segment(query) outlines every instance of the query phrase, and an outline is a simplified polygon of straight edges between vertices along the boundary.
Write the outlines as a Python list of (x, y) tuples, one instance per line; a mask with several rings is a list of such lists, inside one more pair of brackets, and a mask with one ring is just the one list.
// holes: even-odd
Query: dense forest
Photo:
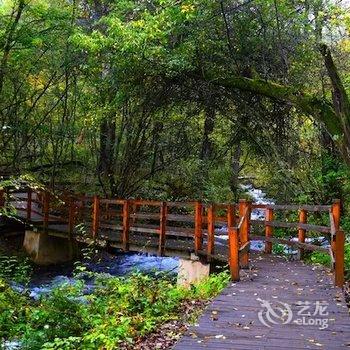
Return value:
[(44, 182), (54, 187), (66, 186), (77, 191), (99, 192), (111, 197), (138, 197), (171, 199), (200, 198), (211, 200), (232, 200), (240, 196), (240, 182), (245, 179), (267, 189), (269, 194), (280, 201), (326, 202), (339, 197), (346, 199), (349, 188), (350, 106), (348, 94), (349, 84), (350, 16), (345, 3), (319, 0), (189, 1), (162, 0), (154, 1), (126, 1), (5, 0), (1, 2), (0, 123), (0, 169), (4, 176), (24, 176)]

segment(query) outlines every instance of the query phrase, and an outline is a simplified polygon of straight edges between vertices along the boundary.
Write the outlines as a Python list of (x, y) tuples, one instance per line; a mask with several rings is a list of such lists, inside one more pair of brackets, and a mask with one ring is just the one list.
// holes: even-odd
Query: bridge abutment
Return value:
[(24, 239), (23, 246), (33, 262), (39, 265), (46, 265), (57, 264), (71, 261), (75, 258), (76, 248), (74, 242), (65, 238), (58, 237), (49, 235), (47, 232), (37, 232), (29, 230), (26, 230)]
[(188, 287), (192, 284), (198, 282), (204, 278), (209, 276), (210, 270), (210, 263), (206, 263), (201, 261), (198, 257), (192, 254), (190, 259), (179, 259), (179, 269), (177, 283), (184, 286)]

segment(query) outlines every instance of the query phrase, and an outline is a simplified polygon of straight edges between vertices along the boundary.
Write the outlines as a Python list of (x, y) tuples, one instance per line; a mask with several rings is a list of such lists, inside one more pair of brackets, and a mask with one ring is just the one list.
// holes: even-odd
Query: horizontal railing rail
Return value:
[[(128, 251), (131, 244), (135, 244), (135, 234), (147, 236), (151, 235), (157, 240), (158, 254), (163, 256), (170, 247), (167, 242), (171, 237), (189, 241), (186, 248), (201, 256), (206, 256), (208, 260), (219, 258), (216, 244), (226, 242), (217, 236), (216, 225), (227, 226), (228, 242), (226, 246), (229, 264), (233, 280), (239, 280), (241, 268), (248, 267), (251, 238), (265, 240), (265, 253), (270, 254), (274, 243), (284, 244), (299, 249), (301, 256), (307, 251), (320, 251), (330, 255), (336, 286), (342, 286), (344, 282), (344, 254), (345, 236), (340, 226), (340, 202), (338, 201), (331, 205), (296, 205), (256, 204), (241, 199), (238, 204), (214, 203), (203, 203), (199, 201), (182, 202), (134, 199), (127, 200), (121, 199), (101, 198), (97, 196), (75, 195), (67, 194), (55, 197), (51, 192), (28, 188), (24, 190), (12, 188), (0, 191), (0, 207), (6, 206), (6, 200), (15, 207), (22, 218), (35, 225), (42, 225), (43, 230), (55, 229), (67, 232), (71, 240), (76, 233), (76, 228), (79, 223), (84, 223), (87, 228), (91, 230), (91, 239), (96, 240), (108, 237), (121, 244), (123, 250)], [(322, 233), (330, 238), (330, 249), (306, 241), (306, 235), (309, 231)], [(311, 224), (307, 222), (308, 213), (329, 213), (329, 226)], [(298, 222), (284, 222), (275, 219), (277, 212), (298, 211), (299, 218)], [(284, 228), (297, 231), (297, 240), (292, 240), (281, 237), (274, 237), (274, 228)], [(251, 234), (251, 225), (264, 226), (265, 236)], [(250, 215), (253, 210), (264, 211), (264, 219), (252, 220)], [(113, 233), (110, 238), (104, 231)]]

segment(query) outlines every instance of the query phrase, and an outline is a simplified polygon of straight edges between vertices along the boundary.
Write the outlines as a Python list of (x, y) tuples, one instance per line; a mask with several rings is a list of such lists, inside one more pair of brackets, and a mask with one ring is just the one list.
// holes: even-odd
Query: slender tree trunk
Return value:
[(101, 122), (100, 127), (100, 154), (98, 170), (100, 174), (100, 178), (107, 182), (109, 186), (109, 191), (112, 196), (115, 189), (115, 168), (114, 166), (116, 138), (116, 127), (115, 116), (114, 116), (104, 118)]
[(234, 149), (232, 153), (231, 168), (231, 175), (230, 188), (234, 195), (234, 199), (236, 202), (239, 198), (238, 192), (239, 180), (239, 175), (241, 168), (240, 162), (242, 153), (241, 142), (241, 140), (238, 140), (238, 142)]
[(4, 83), (5, 75), (7, 67), (7, 65), (13, 43), (15, 33), (25, 7), (25, 2), (24, 0), (20, 0), (18, 4), (17, 10), (13, 10), (12, 15), (11, 17), (15, 16), (14, 20), (10, 27), (8, 31), (6, 40), (3, 49), (3, 53), (0, 64), (0, 95), (1, 95)]
[(208, 107), (205, 111), (205, 119), (203, 133), (202, 145), (201, 149), (200, 158), (202, 160), (209, 160), (211, 157), (213, 152), (214, 146), (212, 141), (210, 137), (214, 130), (215, 124), (215, 109), (212, 107)]

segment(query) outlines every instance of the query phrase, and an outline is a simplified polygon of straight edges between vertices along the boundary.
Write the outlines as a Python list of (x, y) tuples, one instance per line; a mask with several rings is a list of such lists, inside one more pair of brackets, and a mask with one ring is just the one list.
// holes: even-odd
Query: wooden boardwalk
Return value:
[[(252, 254), (252, 261), (251, 270), (242, 273), (242, 280), (237, 283), (231, 283), (209, 306), (199, 320), (198, 324), (192, 327), (175, 346), (173, 350), (198, 350), (211, 349), (215, 350), (292, 349), (350, 349), (350, 319), (348, 309), (345, 303), (341, 289), (334, 286), (331, 274), (322, 268), (303, 264), (300, 260), (291, 262), (277, 256)], [(263, 318), (270, 327), (263, 325), (258, 316), (260, 310), (268, 310), (261, 306), (261, 300), (267, 300), (280, 316), (282, 314), (276, 310), (278, 306), (284, 308), (280, 302), (290, 305), (293, 315), (292, 321), (286, 325), (281, 323), (287, 321), (288, 312), (282, 319), (272, 317), (276, 324), (269, 323), (264, 311)], [(299, 325), (295, 322), (311, 311), (311, 316), (304, 316), (306, 323), (311, 324), (313, 319), (327, 320), (328, 327), (321, 330), (319, 326), (311, 325)], [(306, 303), (310, 303), (308, 310), (301, 310), (298, 302)], [(323, 302), (327, 309), (316, 309)]]

